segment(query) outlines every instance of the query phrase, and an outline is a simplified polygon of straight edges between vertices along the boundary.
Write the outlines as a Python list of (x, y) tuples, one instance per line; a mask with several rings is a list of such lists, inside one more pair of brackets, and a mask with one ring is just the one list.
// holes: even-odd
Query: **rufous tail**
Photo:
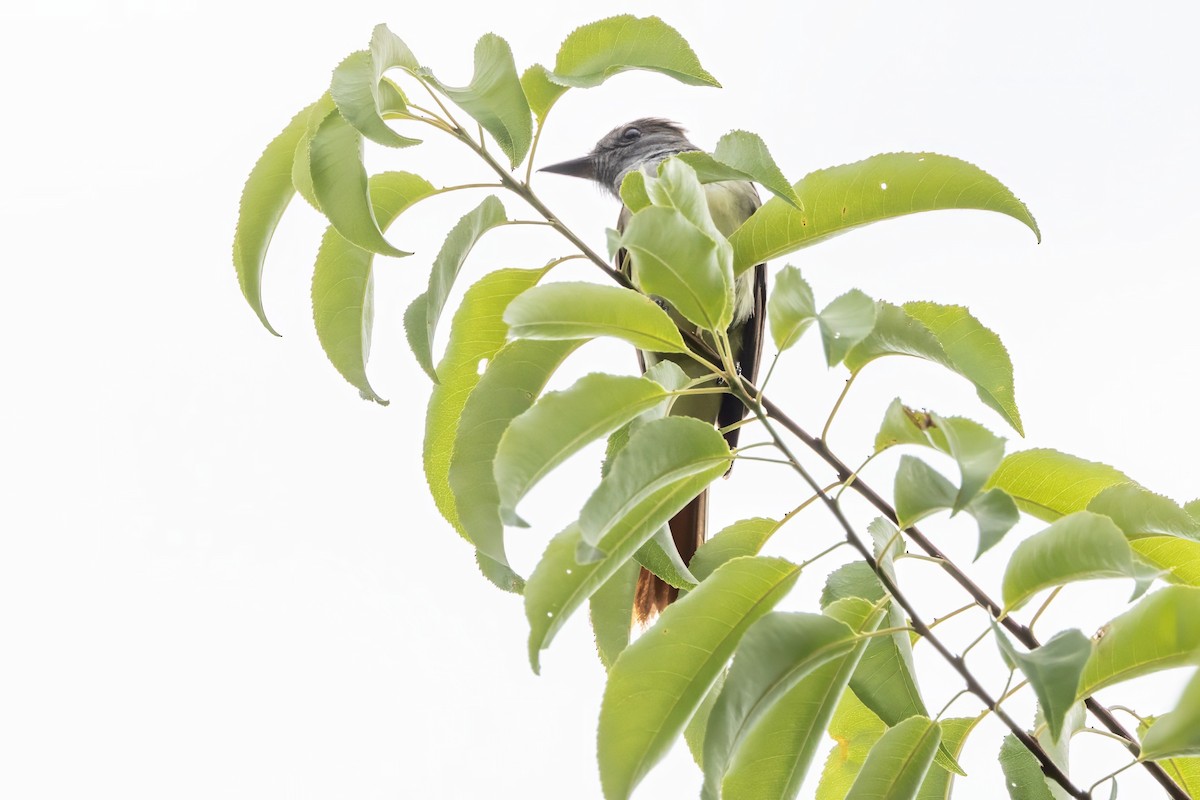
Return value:
[[(680, 555), (685, 564), (690, 562), (697, 549), (706, 536), (708, 509), (708, 490), (706, 489), (676, 514), (669, 522), (672, 537)], [(645, 625), (677, 598), (679, 590), (644, 568), (639, 575), (635, 591), (633, 611), (635, 620), (640, 624)]]

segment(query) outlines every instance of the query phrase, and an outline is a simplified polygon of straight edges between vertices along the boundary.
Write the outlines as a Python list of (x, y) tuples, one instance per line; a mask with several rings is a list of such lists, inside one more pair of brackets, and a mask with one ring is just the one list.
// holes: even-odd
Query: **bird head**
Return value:
[(676, 123), (662, 118), (641, 118), (614, 128), (602, 138), (588, 155), (544, 167), (538, 171), (568, 175), (594, 181), (614, 195), (619, 196), (620, 185), (626, 174), (642, 166), (656, 164), (673, 155), (699, 149), (688, 140), (682, 127)]

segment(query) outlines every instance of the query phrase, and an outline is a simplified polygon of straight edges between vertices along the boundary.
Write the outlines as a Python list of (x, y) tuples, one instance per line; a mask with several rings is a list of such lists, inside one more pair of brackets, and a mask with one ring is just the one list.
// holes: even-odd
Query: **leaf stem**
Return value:
[(820, 437), (822, 441), (827, 440), (830, 428), (859, 372), (852, 372), (850, 377), (846, 380), (843, 388), (829, 414), (821, 432)]
[(1064, 587), (1062, 585), (1055, 587), (1030, 620), (1028, 627), (1032, 632), (1037, 622), (1053, 601), (1058, 595)]

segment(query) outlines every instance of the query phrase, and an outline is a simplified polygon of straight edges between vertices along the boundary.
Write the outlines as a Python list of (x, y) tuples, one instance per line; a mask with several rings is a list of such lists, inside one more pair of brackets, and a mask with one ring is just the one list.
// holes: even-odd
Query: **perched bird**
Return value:
[[(633, 170), (642, 169), (651, 174), (660, 162), (677, 154), (698, 150), (678, 124), (661, 118), (642, 118), (618, 127), (606, 134), (587, 156), (545, 167), (540, 170), (592, 180), (619, 199), (621, 181)], [(763, 338), (766, 296), (766, 264), (760, 264), (742, 274), (736, 281), (733, 319), (728, 331), (734, 363), (741, 375), (753, 383), (757, 373)], [(754, 185), (748, 181), (726, 181), (704, 185), (708, 206), (716, 227), (727, 237), (762, 204)], [(672, 408), (671, 414), (692, 416), (723, 427), (742, 421), (747, 411), (741, 402), (730, 393), (679, 398)], [(682, 559), (687, 563), (707, 535), (707, 489), (676, 514), (669, 522), (672, 537)], [(644, 623), (675, 599), (679, 591), (644, 568), (639, 575), (633, 610), (638, 621)], [(700, 365), (686, 356), (639, 351), (639, 361), (643, 370), (664, 358), (670, 358), (695, 377), (706, 373)], [(617, 267), (636, 284), (632, 262), (624, 250), (617, 254)], [(623, 205), (616, 226), (622, 232), (633, 214)], [(740, 430), (736, 428), (724, 434), (730, 448), (735, 448)], [(684, 330), (692, 324), (668, 307), (675, 322)]]

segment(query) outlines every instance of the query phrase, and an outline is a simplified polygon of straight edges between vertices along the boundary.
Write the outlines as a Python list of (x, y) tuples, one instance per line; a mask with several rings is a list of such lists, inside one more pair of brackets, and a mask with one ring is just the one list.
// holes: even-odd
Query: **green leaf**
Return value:
[(705, 779), (702, 799), (715, 800), (720, 796), (720, 784), (735, 752), (744, 740), (746, 735), (773, 705), (816, 668), (855, 649), (858, 643), (856, 634), (845, 623), (822, 615), (778, 612), (765, 616), (746, 632), (729, 672), (725, 686), (712, 711), (708, 724), (703, 756)]
[[(1193, 797), (1200, 795), (1200, 758), (1175, 758), (1173, 759), (1162, 759), (1157, 762), (1183, 790)], [(1139, 737), (1144, 737), (1149, 727), (1157, 720), (1154, 716), (1143, 718), (1139, 724), (1137, 730)]]
[(233, 260), (240, 288), (246, 300), (269, 332), (278, 335), (266, 318), (261, 295), (263, 267), (268, 246), (279, 221), (295, 192), (291, 177), (292, 162), (298, 144), (304, 133), (310, 112), (319, 105), (318, 100), (296, 114), (280, 134), (270, 142), (252, 169), (242, 190), (233, 247)]
[(1037, 759), (1013, 734), (1008, 734), (1003, 740), (999, 756), (1000, 764), (1005, 777), (1005, 784), (1011, 800), (1054, 800)]
[(1092, 642), (1078, 630), (1073, 629), (1057, 633), (1051, 639), (1029, 653), (1021, 653), (1013, 646), (999, 626), (992, 622), (992, 628), (999, 648), (1007, 661), (1020, 670), (1030, 682), (1038, 699), (1039, 708), (1044, 715), (1052, 738), (1056, 740), (1061, 738), (1066, 715), (1075, 702), (1080, 677), (1092, 650)]
[[(385, 146), (401, 148), (419, 144), (421, 140), (400, 135), (389, 127), (382, 117), (385, 110), (395, 112), (404, 110), (403, 100), (389, 84), (381, 83), (385, 72), (397, 66), (414, 75), (420, 66), (406, 44), (381, 23), (373, 31), (369, 50), (352, 53), (335, 70), (332, 77), (330, 92), (342, 117), (365, 137)], [(398, 108), (393, 105), (398, 98), (402, 105)]]
[(732, 319), (733, 303), (733, 283), (731, 274), (723, 268), (719, 243), (695, 226), (677, 209), (652, 205), (636, 213), (631, 219), (621, 239), (622, 244), (631, 254), (636, 282), (643, 293), (664, 298), (691, 322), (709, 331), (724, 330)]
[(896, 355), (913, 356), (934, 362), (961, 374), (947, 354), (937, 336), (924, 324), (910, 315), (902, 308), (883, 301), (877, 301), (875, 326), (870, 334), (847, 354), (844, 362), (853, 374), (859, 372), (868, 364), (881, 357)]
[(430, 276), (428, 289), (414, 300), (405, 314), (405, 324), (408, 341), (419, 362), (435, 383), (440, 379), (432, 368), (432, 345), (439, 320), (455, 280), (472, 249), (485, 232), (504, 223), (506, 219), (504, 207), (496, 196), (488, 196), (481, 204), (461, 218), (448, 234), (434, 262)]
[(540, 64), (535, 64), (523, 72), (520, 80), (523, 91), (530, 107), (539, 125), (543, 125), (550, 110), (561, 96), (566, 92), (569, 87), (561, 85), (550, 80), (548, 70)]
[[(366, 364), (370, 349), (373, 318), (373, 254), (349, 242), (330, 225), (325, 232), (317, 255), (312, 282), (312, 299), (315, 328), (323, 349), (338, 372), (366, 398), (387, 405), (370, 385), (366, 372)], [(389, 172), (375, 175), (370, 179), (370, 191), (376, 219), (386, 228), (409, 206), (434, 192), (434, 187), (425, 179), (411, 173)]]
[(1007, 455), (986, 485), (1003, 489), (1014, 499), (1021, 510), (1045, 521), (1053, 521), (1067, 514), (1086, 509), (1091, 500), (1103, 490), (1116, 484), (1130, 482), (1129, 478), (1115, 468), (1049, 449), (1031, 449)]
[(993, 332), (983, 326), (963, 307), (920, 302), (906, 303), (903, 308), (879, 301), (874, 330), (846, 355), (845, 363), (852, 373), (857, 373), (875, 359), (890, 355), (911, 355), (940, 364), (970, 380), (975, 386), (980, 399), (998, 412), (1016, 430), (1023, 435), (1019, 414), (1015, 404), (1011, 361), (1004, 346)]
[(870, 334), (875, 324), (876, 308), (875, 302), (861, 291), (854, 289), (840, 296), (826, 306), (818, 316), (818, 322), (821, 332), (824, 349), (828, 365), (832, 367), (841, 362), (852, 348)]
[(1000, 541), (1006, 533), (1014, 527), (1020, 519), (1019, 509), (1013, 499), (1001, 489), (993, 488), (976, 497), (965, 509), (976, 521), (979, 527), (980, 536), (976, 559)]
[[(677, 209), (694, 226), (719, 243), (725, 238), (714, 220), (710, 206), (708, 190), (700, 183), (694, 170), (679, 158), (668, 158), (659, 163), (654, 176), (644, 175), (643, 183), (648, 197), (654, 205)], [(727, 248), (722, 248), (724, 258), (730, 255)]]
[(677, 327), (663, 309), (647, 297), (631, 289), (580, 282), (560, 282), (537, 287), (518, 298), (510, 306), (505, 316), (513, 338), (543, 339), (588, 338), (599, 336), (612, 336), (623, 339), (638, 348), (655, 352), (688, 352)]
[(935, 425), (932, 414), (924, 411), (917, 411), (904, 405), (899, 398), (895, 398), (885, 412), (884, 419), (875, 439), (875, 452), (878, 453), (896, 445), (911, 444), (936, 447), (933, 440), (927, 435), (927, 431)]
[(618, 567), (614, 574), (589, 598), (589, 614), (594, 633), (597, 652), (606, 669), (610, 669), (621, 651), (629, 644), (633, 614), (633, 603), (636, 586), (641, 567), (636, 561), (630, 560)]
[(613, 432), (622, 425), (669, 397), (667, 391), (656, 382), (644, 378), (593, 373), (580, 379), (566, 391), (546, 393), (533, 406), (513, 420), (501, 439), (495, 456), (494, 473), (500, 496), (500, 516), (505, 525), (529, 526), (516, 515), (516, 505), (539, 481), (569, 457), (590, 443)]
[(944, 418), (930, 412), (917, 412), (906, 407), (896, 398), (889, 407), (875, 441), (876, 453), (899, 444), (917, 444), (929, 447), (952, 456), (959, 466), (963, 481), (950, 506), (943, 504), (954, 487), (942, 477), (925, 466), (906, 465), (914, 474), (907, 478), (925, 491), (906, 496), (908, 514), (918, 518), (949, 507), (954, 514), (964, 509), (975, 518), (980, 528), (980, 543), (976, 558), (999, 541), (1019, 520), (1019, 512), (1013, 500), (1000, 489), (992, 489), (982, 495), (978, 494), (1003, 458), (1004, 440), (973, 421), (959, 417)]
[(320, 206), (313, 187), (310, 161), (311, 157), (310, 147), (312, 139), (316, 134), (321, 124), (329, 115), (338, 113), (330, 92), (326, 92), (309, 109), (304, 131), (296, 147), (291, 174), (292, 182), (297, 192), (315, 209), (320, 211)]
[(703, 770), (703, 749), (704, 741), (707, 730), (707, 723), (717, 699), (722, 691), (729, 671), (725, 670), (719, 674), (717, 679), (709, 690), (684, 730), (684, 738), (695, 763)]
[(446, 520), (462, 535), (469, 540), (460, 522), (449, 480), (451, 458), (463, 410), (471, 393), (480, 380), (482, 363), (490, 360), (505, 343), (507, 328), (502, 319), (503, 310), (513, 298), (537, 282), (545, 273), (546, 269), (532, 270), (505, 269), (490, 273), (469, 288), (453, 318), (447, 347), (438, 368), (441, 382), (433, 387), (427, 407), (423, 453), (424, 471), (436, 506)]
[(957, 494), (955, 487), (950, 481), (923, 461), (905, 454), (900, 460), (895, 477), (894, 488), (895, 505), (900, 527), (907, 528), (924, 518), (938, 511), (952, 507)]
[(425, 68), (420, 73), (490, 133), (514, 169), (524, 160), (532, 140), (531, 110), (517, 72), (510, 47), (504, 39), (489, 32), (479, 39), (474, 50), (474, 73), (471, 81), (466, 87), (450, 87), (438, 80)]
[(1200, 670), (1187, 683), (1175, 710), (1160, 717), (1151, 725), (1143, 737), (1141, 759), (1146, 760), (1158, 760), (1181, 756), (1200, 756)]
[(936, 427), (925, 432), (932, 440), (941, 439), (945, 442), (940, 449), (952, 456), (960, 468), (961, 484), (953, 504), (954, 513), (964, 509), (977, 495), (1003, 459), (1005, 440), (993, 434), (983, 426), (969, 419), (961, 417), (941, 417), (935, 414), (931, 416)]
[(918, 715), (905, 720), (887, 731), (873, 747), (845, 800), (912, 800), (916, 795), (930, 767), (941, 740), (941, 730), (937, 722)]
[(697, 579), (703, 580), (713, 573), (721, 565), (737, 557), (756, 555), (769, 538), (779, 529), (781, 522), (766, 518), (748, 518), (733, 523), (705, 542), (697, 549), (689, 565), (689, 569)]
[[(942, 729), (942, 747), (957, 759), (961, 752), (968, 736), (980, 719), (981, 718), (953, 718), (941, 720), (940, 725)], [(929, 771), (917, 795), (917, 800), (948, 800), (953, 783), (954, 773), (943, 769)]]
[[(525, 589), (526, 613), (530, 623), (529, 655), (534, 671), (538, 671), (540, 650), (545, 649), (567, 618), (622, 567), (664, 524), (717, 477), (711, 472), (702, 472), (663, 487), (629, 510), (595, 547), (584, 542), (577, 524), (571, 526), (553, 541), (531, 576)], [(581, 561), (577, 558), (580, 551), (600, 555), (596, 560)], [(639, 432), (651, 427), (648, 422)], [(617, 472), (615, 464), (610, 476)], [(630, 448), (635, 444), (631, 436)]]
[(838, 600), (853, 597), (861, 598), (871, 603), (877, 603), (885, 597), (886, 591), (873, 570), (865, 561), (853, 561), (838, 568), (828, 575), (820, 599), (820, 606), (824, 609)]
[(491, 558), (478, 550), (476, 550), (476, 562), (481, 574), (497, 587), (504, 591), (517, 594), (523, 594), (525, 583), (524, 579), (506, 564)]
[(522, 340), (510, 343), (495, 354), (463, 407), (449, 465), (448, 478), (455, 500), (458, 520), (467, 537), (486, 555), (503, 564), (507, 564), (503, 541), (503, 528), (499, 514), (500, 496), (493, 474), (493, 462), (501, 437), (513, 419), (529, 408), (565, 358), (580, 345), (580, 341), (544, 342)]
[(729, 561), (685, 597), (666, 608), (655, 625), (623, 652), (609, 673), (600, 715), (598, 734), (598, 756), (604, 796), (610, 800), (628, 798), (639, 781), (662, 758), (700, 704), (747, 629), (788, 593), (799, 575), (799, 567), (782, 559), (755, 557)]
[[(722, 785), (722, 795), (733, 800), (759, 798), (795, 798), (827, 726), (867, 643), (864, 638), (853, 651), (814, 670), (764, 714), (760, 722), (750, 731), (736, 754)], [(882, 617), (868, 602), (856, 598), (850, 598), (832, 603), (824, 612), (861, 633), (873, 631)]]
[(768, 303), (768, 318), (770, 322), (772, 338), (777, 349), (781, 352), (791, 347), (817, 318), (815, 302), (811, 288), (801, 275), (800, 270), (788, 264), (776, 274), (773, 288)]
[[(629, 171), (622, 180), (619, 192), (622, 202), (631, 212), (636, 212), (650, 206), (652, 202), (647, 191), (647, 175), (641, 169)], [(610, 253), (610, 257), (614, 257), (616, 253)], [(618, 241), (617, 250), (621, 246)]]
[(905, 312), (925, 325), (937, 338), (957, 370), (975, 384), (978, 395), (983, 402), (998, 412), (1019, 434), (1024, 435), (1019, 413), (1015, 401), (1012, 364), (1006, 349), (996, 334), (979, 323), (965, 307), (941, 305), (927, 302), (911, 302), (903, 304)]
[(844, 800), (871, 749), (888, 728), (872, 711), (860, 702), (853, 692), (845, 692), (829, 724), (828, 733), (835, 743), (826, 760), (816, 792), (816, 800)]
[(1155, 574), (1136, 560), (1123, 533), (1108, 517), (1081, 510), (1060, 519), (1041, 532), (1030, 537), (1019, 544), (1010, 559), (1005, 572), (1002, 590), (1006, 608), (1015, 611), (1041, 590), (1078, 581), (1117, 577), (1129, 577), (1135, 580), (1135, 598), (1145, 591)]
[(1110, 517), (1131, 540), (1155, 536), (1170, 536), (1200, 541), (1200, 523), (1181, 507), (1166, 497), (1154, 493), (1134, 483), (1116, 484), (1103, 490), (1088, 503), (1087, 509)]
[(768, 261), (859, 226), (916, 212), (943, 209), (975, 209), (999, 212), (1023, 222), (1041, 238), (1036, 223), (1024, 204), (994, 177), (975, 166), (956, 158), (930, 153), (893, 153), (873, 156), (863, 161), (812, 172), (792, 187), (804, 207), (802, 211), (777, 198), (768, 201), (730, 238), (735, 250), (735, 274), (739, 274), (757, 264)]
[[(912, 716), (928, 716), (917, 682), (910, 635), (906, 630), (899, 630), (888, 637), (872, 637), (850, 681), (850, 688), (862, 702), (886, 724), (892, 726)], [(904, 552), (904, 543), (895, 526), (880, 516), (868, 526), (878, 567), (895, 582), (894, 559)], [(904, 629), (907, 623), (903, 609), (893, 601), (887, 605), (886, 627)], [(862, 576), (858, 591), (872, 593), (877, 590), (882, 598), (883, 588), (872, 570), (869, 576)], [(949, 751), (940, 751), (936, 759), (943, 768), (959, 774), (965, 774)], [(823, 598), (830, 593), (831, 585), (827, 583)], [(865, 567), (865, 562), (857, 562)]]
[(1200, 663), (1200, 589), (1180, 586), (1169, 586), (1150, 594), (1130, 610), (1112, 620), (1102, 628), (1080, 681), (1077, 696), (1083, 698), (1104, 687), (1136, 677), (1169, 668)]
[(376, 253), (398, 257), (412, 255), (396, 248), (387, 242), (375, 217), (369, 193), (369, 182), (362, 158), (362, 135), (339, 114), (330, 113), (319, 125), (309, 145), (310, 168), (314, 194), (319, 207), (342, 236), (360, 248)]
[(634, 558), (640, 565), (654, 574), (668, 584), (684, 591), (694, 589), (698, 581), (683, 561), (674, 542), (669, 526), (664, 525), (634, 554)]
[(1185, 539), (1165, 536), (1157, 536), (1137, 539), (1131, 542), (1131, 547), (1143, 561), (1164, 572), (1163, 578), (1170, 582), (1188, 586), (1200, 587), (1200, 543)]
[(803, 211), (803, 204), (775, 162), (762, 138), (756, 134), (741, 130), (734, 130), (721, 137), (714, 148), (713, 155), (716, 160), (740, 171), (798, 210)]
[(598, 548), (613, 530), (630, 524), (632, 510), (641, 509), (657, 520), (653, 530), (666, 523), (679, 509), (675, 508), (664, 514), (661, 508), (646, 505), (647, 501), (669, 488), (698, 477), (707, 478), (702, 486), (724, 474), (731, 460), (731, 454), (724, 439), (711, 424), (689, 417), (667, 417), (648, 422), (633, 432), (627, 445), (615, 458), (610, 471), (585, 503), (580, 513), (579, 526), (586, 543)]
[(577, 28), (560, 45), (551, 79), (564, 85), (585, 88), (597, 86), (621, 71), (636, 69), (660, 72), (687, 84), (721, 87), (714, 77), (702, 68), (694, 52), (679, 33), (656, 17), (639, 18), (631, 15), (622, 15), (605, 19)]

